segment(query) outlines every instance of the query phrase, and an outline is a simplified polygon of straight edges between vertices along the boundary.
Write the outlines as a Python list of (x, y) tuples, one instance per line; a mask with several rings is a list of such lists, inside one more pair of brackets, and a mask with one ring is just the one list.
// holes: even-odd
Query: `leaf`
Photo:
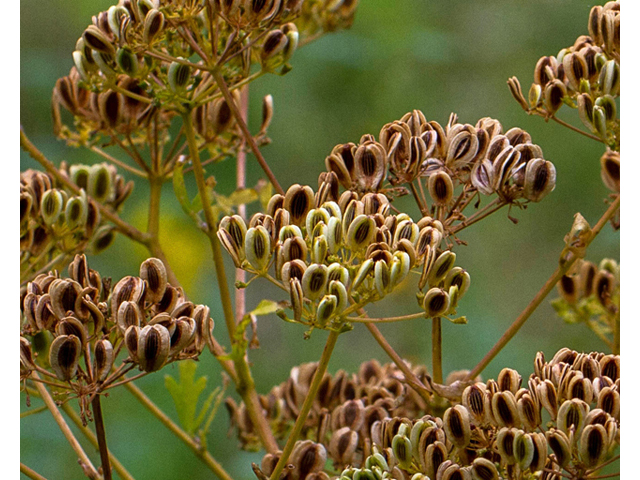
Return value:
[(165, 375), (165, 386), (172, 396), (178, 415), (180, 423), (186, 432), (191, 435), (195, 432), (198, 426), (196, 419), (197, 404), (200, 396), (206, 387), (207, 377), (203, 376), (196, 380), (195, 375), (197, 367), (197, 362), (190, 360), (186, 360), (178, 363), (179, 373), (179, 382), (169, 375)]

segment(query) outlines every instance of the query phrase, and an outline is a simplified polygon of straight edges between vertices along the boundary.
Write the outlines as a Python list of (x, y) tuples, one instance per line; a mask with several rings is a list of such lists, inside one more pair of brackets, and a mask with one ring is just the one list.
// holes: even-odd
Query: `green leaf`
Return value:
[(195, 377), (197, 366), (197, 362), (190, 360), (186, 360), (178, 363), (179, 373), (179, 382), (169, 375), (165, 375), (165, 386), (172, 396), (178, 415), (180, 423), (186, 432), (191, 435), (195, 432), (199, 424), (197, 422), (196, 413), (199, 397), (206, 387), (207, 377), (203, 376), (196, 380)]

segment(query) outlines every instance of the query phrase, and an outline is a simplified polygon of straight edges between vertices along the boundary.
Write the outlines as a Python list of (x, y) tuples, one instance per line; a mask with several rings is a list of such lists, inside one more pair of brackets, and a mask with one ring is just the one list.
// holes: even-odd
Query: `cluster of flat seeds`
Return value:
[(509, 86), (516, 99), (526, 111), (536, 110), (549, 117), (554, 115), (564, 104), (577, 109), (583, 124), (595, 135), (599, 137), (614, 150), (619, 150), (619, 120), (617, 116), (616, 99), (620, 93), (620, 1), (610, 1), (603, 6), (597, 5), (592, 8), (589, 16), (588, 27), (589, 34), (578, 37), (572, 46), (561, 50), (557, 56), (544, 56), (538, 60), (534, 73), (534, 81), (529, 92), (528, 101), (524, 99), (518, 79), (514, 77), (509, 80)]
[[(109, 377), (118, 352), (124, 348), (128, 353), (122, 365), (134, 364), (147, 373), (158, 370), (168, 362), (198, 356), (206, 346), (210, 346), (213, 321), (209, 316), (209, 308), (203, 305), (195, 305), (186, 299), (182, 290), (167, 283), (165, 267), (159, 259), (151, 258), (142, 263), (139, 277), (126, 276), (111, 288), (111, 281), (103, 279), (97, 271), (89, 268), (84, 255), (77, 255), (69, 267), (69, 278), (61, 278), (57, 273), (41, 274), (28, 284), (22, 301), (23, 323), (21, 327), (21, 376), (28, 377), (33, 370), (50, 369), (59, 380), (70, 383), (74, 390), (88, 392), (87, 385), (100, 391), (119, 376)], [(43, 355), (33, 356), (29, 338), (37, 335), (41, 346), (43, 335), (47, 346), (38, 349)], [(79, 363), (84, 356), (86, 369)]]
[[(69, 75), (58, 80), (53, 94), (54, 116), (58, 135), (78, 141), (97, 130), (105, 134), (132, 134), (144, 130), (152, 118), (161, 131), (168, 128), (171, 120), (181, 109), (181, 104), (188, 102), (201, 109), (193, 116), (215, 125), (214, 133), (219, 134), (231, 125), (229, 109), (220, 97), (209, 60), (215, 57), (230, 86), (242, 80), (246, 65), (257, 61), (266, 72), (282, 67), (284, 72), (291, 68), (287, 63), (296, 49), (299, 41), (298, 22), (303, 37), (350, 26), (357, 4), (355, 0), (332, 1), (318, 0), (219, 0), (203, 2), (156, 0), (121, 0), (118, 4), (96, 15), (78, 40), (73, 55), (74, 66)], [(63, 124), (60, 115), (60, 105), (71, 112), (79, 123), (76, 136)], [(195, 54), (201, 58), (194, 63), (189, 61)], [(204, 136), (210, 132), (199, 131)]]
[[(381, 365), (375, 359), (362, 364), (357, 374), (349, 374), (342, 369), (333, 375), (325, 374), (315, 401), (308, 415), (302, 431), (302, 438), (319, 438), (332, 453), (332, 458), (341, 460), (341, 465), (351, 464), (361, 452), (356, 452), (356, 447), (371, 443), (371, 427), (376, 421), (397, 416), (402, 417), (416, 417), (428, 410), (428, 405), (418, 394), (403, 383), (404, 376), (394, 364)], [(263, 409), (277, 438), (286, 438), (289, 428), (297, 418), (317, 368), (316, 362), (299, 365), (293, 368), (288, 379), (260, 398)], [(233, 425), (237, 427), (238, 436), (244, 448), (249, 448), (259, 442), (244, 404), (237, 405), (232, 399), (227, 399), (227, 405)], [(348, 453), (343, 451), (338, 455), (338, 445), (345, 441), (346, 435), (353, 446)], [(426, 373), (425, 367), (415, 367), (411, 370), (421, 379)]]
[(57, 185), (50, 175), (36, 170), (27, 170), (20, 173), (20, 234), (21, 272), (29, 271), (34, 272), (44, 266), (53, 258), (62, 253), (72, 255), (87, 248), (95, 252), (101, 251), (109, 246), (114, 237), (113, 227), (102, 224), (100, 215), (94, 202), (98, 202), (115, 211), (119, 209), (133, 189), (133, 182), (125, 183), (124, 178), (117, 173), (115, 167), (107, 164), (97, 164), (92, 166), (75, 165), (68, 169), (64, 166), (60, 171), (82, 189), (79, 195), (72, 194), (65, 188)]
[(270, 200), (266, 214), (260, 213), (254, 215), (247, 226), (239, 215), (224, 217), (220, 222), (218, 237), (237, 267), (265, 277), (272, 268), (277, 282), (290, 293), (294, 320), (318, 328), (333, 328), (342, 324), (345, 316), (365, 304), (381, 299), (399, 285), (413, 268), (422, 268), (419, 288), (430, 287), (421, 300), (427, 315), (445, 315), (456, 310), (457, 302), (469, 285), (469, 273), (458, 267), (454, 268), (455, 254), (439, 248), (443, 238), (442, 223), (427, 216), (415, 223), (407, 214), (391, 214), (389, 199), (382, 193), (366, 193), (361, 196), (349, 190), (336, 199), (335, 176), (329, 175), (322, 183), (317, 195), (310, 186), (292, 185), (284, 195), (276, 194)]
[[(588, 478), (613, 456), (619, 444), (620, 414), (620, 356), (600, 353), (583, 354), (563, 348), (548, 363), (541, 352), (536, 356), (533, 373), (526, 388), (521, 388), (522, 378), (514, 369), (504, 368), (496, 380), (474, 383), (465, 389), (460, 400), (454, 403), (437, 417), (414, 392), (402, 383), (402, 376), (390, 365), (381, 366), (374, 361), (364, 362), (358, 374), (349, 377), (343, 372), (323, 378), (323, 385), (306, 423), (303, 437), (316, 439), (297, 443), (296, 448), (312, 450), (319, 463), (313, 469), (292, 463), (303, 469), (298, 476), (286, 478), (393, 479), (470, 479), (531, 478), (558, 479), (569, 475), (573, 478)], [(261, 400), (274, 425), (282, 424), (281, 436), (286, 433), (284, 418), (294, 419), (317, 364), (306, 364), (293, 369), (289, 380), (275, 388)], [(253, 435), (251, 425), (240, 407), (233, 407), (233, 418), (245, 439)], [(263, 457), (260, 471), (269, 476), (278, 458), (278, 454)], [(333, 461), (322, 477), (322, 467), (326, 459)], [(425, 372), (419, 367), (413, 369), (419, 375)]]
[(458, 123), (456, 114), (452, 114), (445, 128), (435, 121), (428, 121), (422, 112), (415, 110), (381, 128), (378, 142), (372, 134), (363, 136), (358, 145), (351, 143), (337, 145), (325, 161), (326, 170), (335, 173), (344, 188), (362, 192), (381, 190), (388, 175), (391, 186), (409, 184), (416, 179), (425, 178), (433, 210), (453, 206), (455, 193), (466, 189), (468, 193), (479, 192), (483, 195), (491, 195), (495, 193), (506, 202), (510, 203), (520, 198), (537, 202), (555, 188), (555, 168), (551, 162), (544, 160), (541, 148), (532, 143), (530, 135), (522, 129), (515, 127), (504, 132), (500, 121), (486, 117), (480, 120), (475, 125)]
[(603, 308), (617, 310), (617, 308), (614, 303), (619, 293), (620, 273), (619, 266), (615, 260), (609, 259), (603, 259), (598, 266), (589, 261), (581, 260), (576, 264), (570, 273), (562, 277), (557, 288), (562, 298), (570, 305), (575, 305), (584, 300), (594, 297)]

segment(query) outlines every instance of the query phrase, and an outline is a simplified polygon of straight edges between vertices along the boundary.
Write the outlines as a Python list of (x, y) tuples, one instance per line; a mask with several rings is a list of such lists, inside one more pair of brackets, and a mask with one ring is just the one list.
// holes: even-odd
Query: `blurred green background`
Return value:
[[(315, 187), (327, 154), (336, 143), (357, 142), (363, 133), (377, 134), (382, 126), (413, 109), (421, 109), (427, 117), (445, 124), (452, 111), (466, 124), (487, 116), (498, 118), (506, 129), (517, 125), (528, 131), (557, 169), (557, 189), (541, 203), (510, 212), (520, 220), (515, 226), (503, 210), (461, 233), (470, 246), (457, 248), (458, 264), (469, 271), (473, 282), (458, 311), (469, 318), (468, 326), (443, 324), (444, 372), (471, 367), (484, 355), (540, 288), (553, 270), (575, 213), (579, 211), (593, 224), (605, 209), (603, 199), (608, 193), (600, 179), (601, 146), (558, 125), (525, 115), (506, 87), (506, 79), (515, 74), (527, 92), (538, 57), (557, 53), (587, 31), (587, 18), (592, 2), (574, 0), (472, 1), (363, 0), (352, 29), (327, 36), (295, 53), (292, 71), (284, 77), (268, 76), (251, 85), (251, 127), (258, 129), (261, 98), (270, 92), (275, 100), (275, 116), (269, 133), (273, 141), (263, 152), (282, 185), (308, 183)], [(68, 73), (75, 42), (94, 14), (106, 9), (114, 2), (102, 0), (21, 1), (21, 123), (32, 140), (51, 160), (89, 163), (100, 160), (91, 153), (70, 148), (53, 137), (50, 116), (50, 94), (56, 79)], [(124, 390), (115, 389), (103, 403), (110, 449), (137, 479), (211, 479), (211, 473)], [(164, 192), (163, 238), (169, 258), (193, 302), (210, 304), (221, 343), (227, 341), (207, 242), (174, 202), (169, 184)], [(502, 366), (516, 367), (525, 379), (530, 375), (536, 351), (543, 350), (548, 358), (564, 346), (583, 351), (601, 350), (605, 347), (582, 326), (563, 325), (546, 301), (509, 345), (484, 372), (483, 378), (495, 378)], [(303, 328), (284, 323), (274, 316), (259, 318), (260, 349), (249, 352), (258, 391), (263, 393), (286, 378), (292, 365), (319, 359), (326, 335), (316, 331), (308, 341), (302, 340)], [(50, 479), (83, 478), (73, 453), (48, 414), (44, 413), (21, 420), (21, 461)], [(260, 462), (261, 454), (238, 452), (236, 438), (228, 436), (227, 413), (221, 408), (208, 440), (212, 453), (236, 478), (251, 478), (250, 461)], [(430, 322), (416, 320), (381, 328), (397, 351), (413, 362), (430, 363)], [(360, 326), (340, 339), (329, 369), (355, 371), (361, 362), (373, 357), (387, 363), (387, 358), (364, 328)], [(113, 279), (136, 272), (146, 252), (121, 236), (104, 255), (89, 258), (90, 265)], [(178, 375), (175, 364), (138, 382), (147, 394), (177, 420), (174, 407), (163, 381), (164, 374)], [(411, 286), (369, 309), (371, 315), (412, 313), (418, 309)], [(587, 259), (597, 262), (604, 257), (619, 258), (619, 235), (607, 228), (590, 247)], [(147, 190), (140, 182), (121, 215), (139, 228), (145, 227)], [(226, 193), (234, 189), (234, 165), (230, 161), (209, 169)], [(258, 281), (247, 290), (249, 308), (265, 296), (281, 300), (281, 293)], [(221, 381), (220, 367), (205, 353), (197, 372), (209, 376), (208, 392)], [(250, 157), (249, 185), (256, 182), (262, 174)], [(577, 115), (563, 109), (560, 116), (577, 125)], [(22, 154), (21, 169), (35, 167), (34, 162)], [(87, 450), (98, 463), (97, 452), (87, 444)]]

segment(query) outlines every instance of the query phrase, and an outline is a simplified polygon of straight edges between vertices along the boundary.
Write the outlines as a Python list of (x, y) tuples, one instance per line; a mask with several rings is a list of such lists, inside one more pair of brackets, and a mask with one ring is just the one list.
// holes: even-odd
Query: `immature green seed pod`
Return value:
[(139, 70), (139, 62), (137, 56), (132, 52), (130, 48), (126, 47), (122, 47), (117, 51), (115, 59), (116, 63), (120, 70), (131, 77), (136, 76)]
[(513, 444), (514, 458), (522, 470), (526, 470), (530, 465), (533, 460), (535, 449), (534, 443), (531, 434), (526, 433), (521, 430), (517, 430), (515, 434)]
[[(169, 67), (167, 76), (169, 87), (174, 93), (183, 93), (189, 82), (191, 75), (191, 69), (189, 66), (179, 62), (172, 62)], [(178, 59), (185, 60), (179, 56)]]
[(98, 202), (103, 203), (108, 200), (112, 193), (112, 176), (106, 164), (96, 164), (91, 167), (89, 173), (87, 189), (88, 195)]
[(411, 468), (412, 458), (412, 450), (411, 441), (406, 436), (402, 435), (395, 435), (392, 442), (392, 448), (394, 457), (397, 461), (400, 468), (407, 470)]
[(92, 50), (91, 53), (91, 58), (93, 62), (103, 74), (107, 77), (111, 78), (115, 77), (116, 73), (115, 69), (116, 67), (115, 58), (114, 54)]
[(76, 69), (80, 76), (83, 81), (88, 81), (90, 77), (91, 66), (87, 58), (91, 58), (91, 61), (93, 61), (92, 57), (86, 57), (82, 51), (75, 50), (72, 54), (73, 61)]
[(528, 96), (528, 101), (531, 108), (535, 108), (539, 106), (541, 102), (542, 98), (542, 92), (543, 94), (542, 88), (539, 84), (533, 83), (529, 91)]
[(168, 330), (162, 325), (156, 324), (154, 325), (148, 325), (141, 329), (138, 335), (137, 350), (137, 359), (141, 369), (147, 372), (151, 372), (159, 370), (165, 363), (168, 358), (170, 347), (170, 342), (171, 336)]
[[(346, 309), (349, 305), (349, 299), (346, 287), (341, 281), (335, 280), (330, 280), (327, 292), (336, 297), (337, 301), (336, 309), (336, 314), (340, 313)], [(331, 276), (329, 273), (329, 279)]]
[(316, 300), (325, 294), (328, 281), (328, 270), (326, 266), (322, 264), (312, 264), (306, 269), (301, 282), (303, 291), (305, 297), (311, 300)]
[(65, 223), (69, 229), (74, 230), (77, 228), (82, 228), (86, 224), (88, 216), (88, 202), (83, 191), (82, 191), (80, 196), (69, 198), (65, 207)]
[(391, 264), (390, 273), (390, 287), (393, 288), (401, 282), (406, 278), (411, 268), (411, 259), (409, 254), (403, 251), (396, 251), (393, 255), (393, 259)]
[(584, 93), (578, 95), (577, 100), (578, 110), (579, 116), (583, 124), (593, 132), (596, 132), (593, 113), (594, 103), (590, 94)]
[(390, 270), (388, 264), (384, 260), (380, 260), (375, 262), (374, 267), (374, 285), (377, 292), (380, 298), (384, 297), (388, 293), (391, 281), (390, 274)]
[(96, 255), (107, 249), (112, 244), (115, 239), (116, 232), (114, 227), (109, 225), (104, 225), (98, 229), (94, 235), (91, 241), (88, 249), (92, 254)]
[(605, 118), (607, 122), (614, 121), (617, 115), (617, 108), (615, 100), (611, 95), (606, 94), (597, 98), (595, 102), (595, 105), (602, 108), (605, 114)]
[(299, 40), (299, 35), (298, 30), (295, 24), (290, 22), (282, 26), (282, 31), (286, 36), (288, 41), (283, 52), (283, 61), (288, 62), (293, 55), (296, 50), (298, 46)]
[(372, 217), (365, 215), (358, 215), (349, 226), (346, 236), (346, 246), (350, 249), (356, 251), (360, 251), (369, 246), (375, 237), (377, 228)]
[(49, 355), (49, 360), (51, 367), (59, 380), (64, 381), (69, 381), (76, 375), (79, 359), (82, 353), (81, 342), (79, 338), (73, 335), (60, 335), (54, 339), (50, 346)]
[(447, 274), (444, 280), (444, 289), (447, 290), (453, 286), (458, 286), (458, 297), (461, 298), (465, 294), (468, 289), (470, 285), (470, 276), (468, 272), (460, 267), (453, 267)]
[(605, 64), (600, 72), (599, 83), (604, 93), (615, 97), (619, 95), (620, 87), (620, 66), (613, 60), (608, 60)]
[(271, 258), (271, 242), (270, 235), (264, 226), (256, 226), (248, 229), (246, 234), (244, 248), (246, 258), (251, 266), (258, 272), (262, 272), (267, 269)]
[(267, 34), (263, 43), (260, 54), (261, 63), (266, 70), (274, 67), (276, 63), (273, 59), (279, 54), (285, 51), (286, 48), (289, 41), (288, 37), (279, 29), (274, 29)]
[(94, 348), (94, 371), (96, 379), (101, 382), (105, 380), (109, 374), (113, 365), (115, 357), (114, 356), (114, 350), (112, 344), (106, 339), (101, 339), (96, 342)]
[(442, 282), (453, 267), (456, 259), (456, 254), (450, 250), (446, 250), (440, 254), (430, 269), (427, 277), (427, 281), (430, 286), (436, 286)]
[(64, 209), (65, 199), (61, 191), (56, 189), (50, 189), (43, 194), (40, 206), (40, 213), (45, 224), (45, 225), (50, 226), (56, 223), (60, 217)]
[[(325, 261), (328, 251), (328, 244), (325, 235), (320, 235), (314, 238), (311, 253), (311, 261), (315, 263), (322, 263)], [(319, 223), (318, 226), (322, 226)]]
[(316, 323), (321, 327), (326, 325), (329, 320), (336, 312), (338, 303), (338, 298), (334, 295), (324, 295), (318, 306), (316, 314)]

